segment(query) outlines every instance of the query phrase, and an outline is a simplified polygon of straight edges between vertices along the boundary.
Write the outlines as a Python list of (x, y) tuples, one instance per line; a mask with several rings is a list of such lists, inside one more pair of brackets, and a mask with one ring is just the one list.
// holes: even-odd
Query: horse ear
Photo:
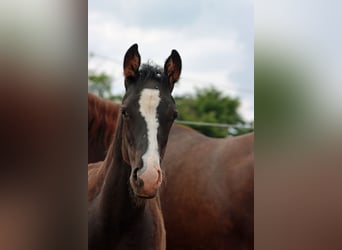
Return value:
[(138, 46), (137, 44), (133, 44), (128, 50), (125, 55), (124, 60), (124, 74), (125, 78), (137, 76), (136, 75), (140, 66), (141, 57), (138, 51)]
[(167, 76), (168, 76), (170, 92), (172, 92), (174, 85), (174, 83), (178, 81), (180, 77), (182, 65), (181, 58), (179, 54), (176, 50), (172, 50), (171, 54), (167, 59), (164, 66), (164, 71)]

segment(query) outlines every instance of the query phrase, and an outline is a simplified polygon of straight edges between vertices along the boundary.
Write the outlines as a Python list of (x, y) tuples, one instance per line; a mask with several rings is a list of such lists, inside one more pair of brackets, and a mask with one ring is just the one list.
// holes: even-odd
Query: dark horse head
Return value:
[(125, 55), (124, 62), (124, 70), (126, 94), (123, 99), (121, 111), (122, 141), (122, 150), (123, 160), (131, 167), (130, 184), (135, 195), (141, 198), (151, 198), (155, 196), (162, 182), (162, 176), (161, 163), (165, 150), (168, 138), (169, 132), (173, 122), (177, 115), (175, 103), (171, 95), (175, 82), (179, 79), (181, 71), (181, 58), (176, 50), (172, 50), (171, 55), (167, 58), (163, 69), (149, 64), (143, 64), (140, 68), (140, 55), (138, 51), (138, 45), (134, 44), (128, 50)]

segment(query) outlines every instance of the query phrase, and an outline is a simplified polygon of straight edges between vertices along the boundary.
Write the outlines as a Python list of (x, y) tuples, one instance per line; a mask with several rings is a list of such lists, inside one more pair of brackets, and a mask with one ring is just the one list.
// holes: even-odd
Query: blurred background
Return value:
[(309, 1), (305, 0), (295, 1), (272, 1), (256, 0), (255, 5), (255, 62), (254, 66), (255, 86), (255, 108), (256, 118), (255, 151), (256, 155), (255, 168), (255, 249), (306, 249), (341, 249), (340, 238), (342, 234), (342, 195), (341, 191), (342, 168), (342, 136), (341, 132), (342, 104), (341, 92), (342, 35), (340, 31), (341, 17), (340, 12), (342, 5), (339, 1)]
[(88, 65), (89, 75), (88, 90), (100, 96), (114, 100), (119, 101), (124, 93), (123, 78), (123, 57), (128, 48), (134, 43), (138, 43), (143, 62), (151, 61), (159, 65), (163, 66), (172, 49), (177, 49), (182, 58), (183, 67), (180, 81), (175, 85), (174, 94), (179, 114), (178, 122), (183, 122), (209, 136), (214, 137), (225, 137), (229, 135), (239, 135), (253, 130), (254, 114), (254, 102), (253, 63), (254, 59), (253, 2), (248, 0), (238, 1), (159, 1), (153, 0), (143, 1), (90, 1), (88, 11), (88, 42), (89, 60)]

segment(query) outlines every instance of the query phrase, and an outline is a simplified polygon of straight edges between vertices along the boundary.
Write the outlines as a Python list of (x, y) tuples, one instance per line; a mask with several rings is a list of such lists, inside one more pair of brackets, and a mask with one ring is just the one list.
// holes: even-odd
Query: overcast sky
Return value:
[(213, 85), (225, 94), (232, 96), (238, 96), (241, 100), (240, 114), (247, 120), (254, 120), (254, 29), (253, 18), (254, 8), (252, 0), (190, 0), (186, 1), (182, 0), (165, 1), (155, 0), (120, 0), (110, 1), (90, 0), (88, 4), (88, 46), (90, 52), (101, 57), (94, 57), (89, 59), (89, 68), (106, 72), (114, 78), (113, 87), (114, 93), (120, 94), (124, 93), (122, 70), (122, 62), (124, 54), (133, 43), (138, 43), (143, 63), (150, 60), (162, 66), (165, 60), (170, 54), (172, 49), (176, 49), (181, 54), (183, 65), (181, 78), (174, 90), (174, 95), (192, 94), (196, 88), (206, 87)]

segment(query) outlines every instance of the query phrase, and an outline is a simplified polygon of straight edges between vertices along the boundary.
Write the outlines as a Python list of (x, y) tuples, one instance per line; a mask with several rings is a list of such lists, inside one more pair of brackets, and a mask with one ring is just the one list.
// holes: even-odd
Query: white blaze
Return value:
[(148, 166), (159, 167), (160, 158), (159, 153), (158, 146), (157, 135), (159, 124), (157, 117), (157, 109), (159, 105), (160, 101), (159, 90), (157, 89), (143, 89), (140, 98), (139, 102), (140, 108), (139, 110), (143, 118), (145, 119), (147, 127), (147, 150), (142, 157), (143, 163), (143, 168), (139, 170), (138, 175), (141, 175), (146, 170)]

